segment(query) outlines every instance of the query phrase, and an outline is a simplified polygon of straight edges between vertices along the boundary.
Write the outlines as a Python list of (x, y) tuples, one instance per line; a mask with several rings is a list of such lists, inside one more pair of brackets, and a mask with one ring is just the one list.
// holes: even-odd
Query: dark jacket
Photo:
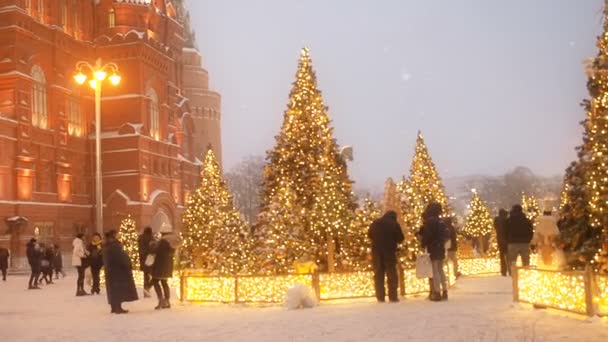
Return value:
[(450, 248), (447, 250), (451, 252), (456, 252), (457, 250), (457, 234), (456, 230), (454, 226), (450, 221), (446, 221), (445, 224), (448, 230), (448, 238), (450, 241)]
[(507, 219), (509, 219), (505, 216), (497, 216), (494, 220), (494, 227), (496, 234), (497, 240), (497, 244), (502, 247), (505, 247), (507, 244)]
[(46, 271), (52, 270), (54, 266), (53, 264), (54, 260), (54, 254), (52, 249), (48, 248), (46, 248), (43, 253), (42, 256), (41, 263)]
[(29, 264), (33, 271), (34, 270), (39, 270), (41, 266), (42, 253), (38, 247), (37, 246), (35, 242), (30, 241), (26, 245), (26, 253), (28, 261)]
[(105, 267), (105, 277), (107, 297), (110, 304), (117, 304), (122, 302), (135, 301), (138, 297), (132, 271), (131, 264), (129, 257), (123, 249), (122, 245), (115, 239), (107, 239), (103, 249), (103, 263)]
[(449, 230), (439, 218), (435, 217), (426, 219), (421, 229), (422, 235), (422, 247), (427, 249), (428, 253), (430, 254), (431, 260), (441, 260), (445, 259), (445, 243), (449, 238)]
[(533, 234), (533, 225), (529, 219), (521, 212), (512, 212), (506, 222), (506, 229), (507, 243), (528, 243), (532, 240)]
[(371, 225), (368, 232), (368, 236), (371, 241), (372, 249), (372, 254), (377, 255), (394, 255), (397, 249), (398, 244), (404, 241), (404, 236), (400, 226), (395, 217), (385, 214), (384, 216), (374, 221)]
[(140, 266), (140, 270), (143, 271), (145, 266), (145, 261), (147, 257), (150, 252), (150, 245), (153, 239), (153, 238), (152, 234), (148, 234), (144, 233), (138, 236), (138, 247)]
[(61, 251), (57, 249), (54, 250), (54, 254), (53, 265), (54, 269), (58, 270), (62, 270), (63, 266), (63, 259)]
[(8, 259), (10, 254), (7, 248), (0, 248), (0, 269), (7, 269), (8, 267)]
[(96, 245), (92, 243), (89, 243), (86, 248), (89, 254), (88, 253), (88, 258), (87, 265), (97, 269), (101, 268), (103, 265), (102, 244)]
[(154, 263), (152, 267), (151, 274), (153, 279), (168, 279), (172, 277), (173, 273), (174, 258), (175, 248), (172, 244), (169, 237), (163, 237), (158, 243), (155, 248), (150, 252), (155, 254)]

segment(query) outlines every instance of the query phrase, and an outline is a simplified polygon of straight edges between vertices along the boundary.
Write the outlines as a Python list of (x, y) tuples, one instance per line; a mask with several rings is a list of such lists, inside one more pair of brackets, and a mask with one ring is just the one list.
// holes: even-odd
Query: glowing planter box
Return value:
[(608, 276), (600, 276), (598, 275), (595, 277), (597, 289), (597, 296), (593, 299), (597, 304), (597, 314), (604, 316), (608, 316)]
[(589, 299), (591, 295), (586, 272), (574, 271), (555, 271), (521, 268), (517, 268), (513, 278), (514, 284), (514, 300), (533, 304), (583, 314), (590, 314)]
[(274, 303), (282, 303), (285, 298), (286, 291), (290, 288), (298, 284), (305, 285), (313, 289), (313, 275), (279, 275), (277, 276), (246, 276), (236, 278), (236, 291), (237, 297), (234, 301), (239, 302)]
[(320, 300), (340, 299), (352, 298), (375, 297), (374, 280), (373, 272), (351, 272), (349, 273), (325, 273), (319, 274), (319, 296)]
[(481, 258), (459, 259), (458, 262), (459, 268), (459, 272), (464, 275), (479, 275), (500, 273), (500, 261), (498, 257), (494, 258)]
[(184, 301), (197, 302), (218, 302), (227, 303), (236, 301), (236, 295), (235, 288), (236, 278), (232, 277), (216, 277), (194, 276), (190, 276), (188, 277), (182, 277), (182, 284), (184, 296)]

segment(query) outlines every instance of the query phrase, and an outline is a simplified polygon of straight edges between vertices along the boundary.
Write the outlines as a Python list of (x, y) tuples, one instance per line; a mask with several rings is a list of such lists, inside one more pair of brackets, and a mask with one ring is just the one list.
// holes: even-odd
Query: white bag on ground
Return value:
[(430, 255), (431, 254), (425, 253), (417, 256), (416, 263), (416, 274), (417, 278), (421, 279), (424, 278), (432, 278), (433, 273), (432, 272), (432, 267)]
[(288, 309), (292, 310), (302, 308), (311, 308), (317, 305), (316, 297), (309, 287), (301, 284), (298, 284), (287, 290), (284, 306)]

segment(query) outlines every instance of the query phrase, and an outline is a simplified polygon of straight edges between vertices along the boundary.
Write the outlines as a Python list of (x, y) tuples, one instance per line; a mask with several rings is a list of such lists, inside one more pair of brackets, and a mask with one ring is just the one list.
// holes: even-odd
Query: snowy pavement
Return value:
[(449, 302), (431, 303), (422, 298), (406, 298), (398, 304), (378, 304), (371, 300), (325, 303), (314, 309), (289, 311), (277, 306), (213, 305), (180, 304), (175, 300), (172, 310), (154, 311), (155, 299), (146, 299), (124, 305), (132, 312), (126, 315), (110, 315), (105, 296), (74, 297), (74, 276), (70, 275), (53, 285), (46, 286), (41, 290), (24, 290), (27, 279), (23, 276), (10, 277), (6, 283), (0, 282), (0, 337), (1, 342), (24, 341), (178, 341), (377, 341), (574, 341), (608, 341), (608, 324), (605, 320), (593, 319), (551, 311), (533, 309), (528, 305), (512, 303), (510, 278), (486, 277), (461, 279), (452, 290)]

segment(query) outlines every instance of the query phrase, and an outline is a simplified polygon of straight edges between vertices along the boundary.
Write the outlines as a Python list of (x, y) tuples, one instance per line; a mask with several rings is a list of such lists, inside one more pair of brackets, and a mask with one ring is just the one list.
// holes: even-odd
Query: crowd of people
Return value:
[[(129, 312), (122, 307), (122, 303), (139, 300), (133, 273), (133, 267), (130, 257), (123, 248), (118, 232), (112, 230), (105, 233), (104, 240), (99, 233), (94, 233), (87, 242), (84, 233), (77, 234), (72, 243), (71, 265), (76, 269), (76, 293), (78, 297), (97, 294), (101, 294), (101, 275), (103, 270), (107, 298), (111, 308), (111, 313), (122, 314)], [(144, 297), (150, 297), (150, 289), (154, 288), (158, 301), (157, 310), (170, 308), (171, 291), (168, 281), (173, 275), (174, 255), (179, 243), (179, 238), (170, 231), (162, 228), (158, 236), (154, 236), (150, 227), (146, 227), (138, 239), (140, 268), (143, 273), (144, 281)], [(31, 272), (28, 283), (28, 290), (37, 290), (42, 289), (41, 285), (51, 284), (61, 276), (66, 277), (63, 267), (63, 258), (59, 245), (40, 242), (35, 238), (31, 238), (26, 245), (26, 255)], [(7, 248), (0, 248), (0, 267), (3, 281), (6, 281), (7, 272), (10, 253)], [(90, 292), (85, 291), (85, 281), (89, 274)]]
[[(433, 202), (426, 207), (422, 215), (422, 225), (418, 231), (417, 236), (421, 247), (429, 257), (433, 277), (429, 277), (429, 300), (434, 301), (444, 301), (448, 299), (448, 283), (444, 268), (446, 261), (452, 261), (456, 277), (461, 276), (458, 267), (457, 252), (458, 246), (456, 229), (453, 217), (442, 218), (442, 205)], [(502, 208), (494, 221), (502, 275), (506, 277), (520, 256), (523, 266), (529, 266), (531, 243), (541, 246), (551, 233), (558, 231), (550, 209), (546, 209), (539, 221), (539, 226), (535, 235), (533, 223), (525, 214), (521, 205), (514, 205), (509, 213)], [(397, 213), (393, 211), (387, 211), (382, 217), (374, 221), (370, 226), (368, 235), (372, 245), (372, 257), (376, 297), (379, 302), (384, 302), (386, 298), (385, 287), (385, 278), (387, 279), (388, 297), (390, 302), (398, 302), (397, 257), (398, 245), (403, 242), (404, 238), (401, 228), (397, 220)]]

